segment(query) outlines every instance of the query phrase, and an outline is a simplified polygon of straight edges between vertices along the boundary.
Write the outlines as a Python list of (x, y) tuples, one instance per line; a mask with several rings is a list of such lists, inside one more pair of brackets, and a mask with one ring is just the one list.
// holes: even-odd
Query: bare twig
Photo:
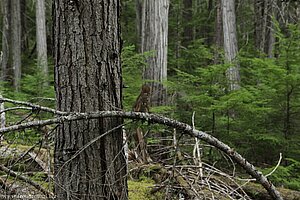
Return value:
[(278, 162), (274, 169), (269, 173), (266, 175), (265, 176), (267, 177), (271, 175), (276, 171), (280, 164), (282, 159), (282, 153), (280, 153)]
[[(0, 117), (0, 127), (3, 128), (6, 126), (6, 119), (5, 112), (2, 111), (5, 110), (4, 103), (2, 102), (0, 102), (0, 114), (1, 112)], [(0, 138), (0, 144), (3, 140), (3, 135), (1, 135)], [(0, 98), (2, 98), (2, 94), (0, 92)], [(1, 52), (2, 54), (2, 51)]]
[(30, 107), (25, 107), (21, 106), (19, 107), (13, 107), (4, 109), (0, 111), (1, 114), (5, 112), (11, 111), (14, 110), (22, 110), (20, 109), (25, 110), (32, 110), (32, 108)]
[(29, 178), (18, 174), (10, 169), (9, 169), (6, 167), (2, 165), (0, 165), (0, 170), (11, 176), (12, 176), (27, 183), (31, 185), (40, 191), (44, 194), (49, 197), (53, 196), (53, 193), (45, 189), (40, 185), (37, 183), (33, 181)]
[(48, 173), (49, 166), (44, 161), (37, 156), (39, 155), (32, 151), (27, 153), (29, 154), (28, 155), (44, 170), (44, 172)]
[(48, 112), (59, 115), (68, 115), (71, 113), (59, 111), (51, 108), (42, 106), (35, 104), (30, 103), (28, 102), (12, 100), (13, 99), (3, 98), (1, 95), (0, 97), (0, 103), (5, 102), (11, 103), (13, 104), (22, 105), (33, 108), (34, 109), (43, 111)]
[[(277, 169), (279, 167), (282, 160), (282, 153), (279, 154), (279, 159), (276, 166), (274, 168), (271, 172), (265, 175), (265, 177), (271, 176)], [(248, 182), (252, 181), (256, 181), (256, 179), (239, 179), (237, 180), (243, 181), (247, 181)]]
[(64, 166), (65, 166), (74, 159), (82, 152), (91, 145), (102, 138), (103, 137), (104, 137), (110, 133), (118, 129), (122, 128), (125, 124), (120, 124), (122, 125), (119, 125), (109, 130), (101, 135), (96, 137), (90, 141), (82, 147), (77, 151), (76, 152), (71, 158), (64, 163), (58, 171), (58, 173), (62, 170)]
[(8, 194), (14, 194), (17, 192), (12, 188), (11, 187), (6, 181), (5, 181), (1, 178), (0, 179), (0, 187), (5, 190)]
[[(199, 167), (199, 172), (200, 178), (202, 181), (203, 174), (203, 170), (202, 166), (201, 155), (200, 151), (199, 142), (197, 137), (195, 137), (195, 143), (193, 152), (194, 162), (195, 164), (199, 165), (200, 169)], [(195, 110), (192, 115), (192, 126), (194, 130), (195, 128)]]
[[(98, 118), (113, 117), (120, 117), (132, 119), (136, 119), (145, 120), (151, 123), (156, 123), (161, 124), (175, 128), (184, 132), (184, 133), (202, 140), (214, 146), (225, 153), (230, 156), (230, 158), (236, 162), (246, 170), (246, 172), (256, 179), (268, 192), (273, 199), (282, 200), (282, 198), (280, 194), (269, 180), (249, 162), (233, 149), (216, 138), (202, 131), (197, 130), (193, 129), (190, 125), (168, 118), (161, 116), (153, 114), (138, 112), (109, 111), (98, 111), (100, 112), (88, 113), (76, 113), (66, 116), (62, 116), (55, 118), (47, 120), (35, 121), (12, 126), (3, 128), (0, 129), (0, 133), (6, 133), (12, 131), (28, 128), (36, 126), (41, 126), (70, 121), (79, 120), (85, 120)], [(62, 112), (60, 111), (54, 111), (57, 112)]]

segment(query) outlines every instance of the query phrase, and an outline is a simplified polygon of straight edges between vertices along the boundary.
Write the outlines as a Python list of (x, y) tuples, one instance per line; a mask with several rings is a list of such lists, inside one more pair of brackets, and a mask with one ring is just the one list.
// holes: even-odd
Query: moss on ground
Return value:
[(153, 187), (155, 183), (153, 180), (144, 178), (146, 179), (140, 180), (128, 180), (128, 186), (129, 196), (129, 200), (154, 200), (161, 199), (163, 198), (162, 194), (158, 192), (154, 194), (150, 194), (150, 192)]

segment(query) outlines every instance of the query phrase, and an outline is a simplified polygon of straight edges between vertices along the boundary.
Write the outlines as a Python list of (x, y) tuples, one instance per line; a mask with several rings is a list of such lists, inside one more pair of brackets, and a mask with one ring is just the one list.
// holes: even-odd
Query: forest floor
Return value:
[[(189, 199), (197, 197), (201, 199), (238, 199), (271, 200), (265, 189), (260, 185), (254, 182), (249, 182), (245, 183), (237, 181), (231, 176), (212, 166), (206, 163), (202, 163), (203, 170), (200, 175), (199, 167), (191, 163), (193, 159), (183, 152), (185, 160), (178, 164), (165, 164), (169, 162), (157, 162), (157, 160), (147, 164), (138, 162), (135, 160), (129, 160), (129, 173), (128, 177), (129, 195), (129, 200), (150, 200), (163, 199), (167, 196), (171, 199), (179, 199), (180, 195), (184, 199)], [(52, 179), (45, 170), (47, 161), (47, 156), (45, 156), (46, 149), (40, 148), (32, 148), (29, 146), (3, 144), (0, 148), (0, 163), (5, 167), (17, 173), (19, 176), (8, 176), (4, 171), (0, 171), (0, 199), (48, 199), (44, 193), (35, 186), (17, 177), (20, 176), (26, 177), (36, 183), (43, 188), (47, 188), (46, 190), (51, 191), (53, 187)], [(277, 188), (285, 200), (300, 200), (300, 192), (278, 187)], [(33, 151), (35, 154), (28, 154)]]

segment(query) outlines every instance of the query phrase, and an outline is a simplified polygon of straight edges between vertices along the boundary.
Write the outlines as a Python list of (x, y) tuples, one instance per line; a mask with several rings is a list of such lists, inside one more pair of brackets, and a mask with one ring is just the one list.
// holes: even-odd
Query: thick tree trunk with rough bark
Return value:
[(222, 5), (223, 26), (224, 44), (225, 58), (228, 62), (232, 64), (232, 66), (228, 68), (227, 72), (226, 73), (229, 84), (229, 91), (231, 91), (236, 90), (240, 88), (240, 82), (239, 65), (237, 59), (238, 48), (237, 39), (236, 25), (235, 6), (235, 1), (233, 0), (223, 0), (221, 1)]
[(10, 6), (10, 0), (3, 0), (2, 3), (2, 11), (3, 19), (2, 38), (2, 54), (1, 73), (1, 81), (3, 81), (7, 79), (8, 69), (8, 64), (10, 52), (9, 48), (10, 46), (10, 40), (9, 36), (10, 32), (10, 11), (11, 13)]
[(40, 68), (44, 79), (44, 86), (48, 85), (48, 79), (47, 81), (48, 73), (47, 54), (47, 47), (46, 28), (45, 8), (45, 0), (37, 0), (36, 3), (36, 31), (37, 51), (37, 64)]
[[(57, 109), (63, 111), (89, 112), (105, 110), (121, 110), (122, 88), (120, 58), (120, 0), (113, 0), (91, 1), (87, 0), (75, 1), (64, 1), (54, 0), (54, 7), (55, 73), (55, 85), (57, 101)], [(119, 116), (99, 119), (83, 120), (62, 123), (58, 128), (56, 133), (55, 150), (55, 193), (58, 200), (85, 199), (127, 199), (126, 162), (122, 145), (123, 141), (121, 125), (123, 121)], [(75, 157), (79, 149), (95, 138), (118, 126), (118, 128), (89, 146)]]
[(137, 26), (139, 41), (139, 49), (141, 53), (148, 52), (148, 51), (153, 52), (153, 56), (150, 56), (147, 60), (148, 65), (145, 69), (143, 78), (147, 81), (152, 81), (148, 83), (151, 87), (151, 105), (165, 105), (167, 100), (166, 91), (162, 84), (167, 78), (167, 51), (168, 29), (168, 20), (169, 0), (162, 0), (158, 1), (150, 0), (136, 0), (137, 8)]
[(20, 5), (20, 0), (11, 0), (12, 16), (12, 30), (11, 28), (12, 35), (12, 39), (11, 46), (14, 47), (10, 50), (12, 50), (12, 66), (14, 74), (13, 83), (15, 90), (18, 91), (20, 90), (21, 72), (21, 24)]

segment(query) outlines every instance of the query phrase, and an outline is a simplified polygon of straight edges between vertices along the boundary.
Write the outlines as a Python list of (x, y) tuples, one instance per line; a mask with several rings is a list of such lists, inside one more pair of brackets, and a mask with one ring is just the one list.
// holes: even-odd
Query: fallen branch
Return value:
[(42, 186), (35, 182), (30, 179), (30, 178), (20, 175), (13, 171), (2, 165), (0, 165), (0, 170), (11, 176), (12, 176), (27, 183), (31, 185), (40, 191), (48, 197), (50, 197), (54, 195), (53, 193), (43, 188)]
[[(241, 166), (267, 190), (270, 196), (274, 199), (279, 200), (283, 200), (280, 194), (269, 180), (249, 162), (233, 149), (216, 138), (202, 131), (197, 130), (193, 129), (190, 125), (168, 118), (161, 116), (153, 114), (138, 112), (109, 111), (100, 111), (93, 113), (74, 113), (66, 116), (62, 116), (55, 118), (47, 120), (43, 120), (30, 122), (3, 128), (0, 129), (0, 134), (18, 130), (37, 126), (41, 126), (70, 121), (79, 120), (84, 120), (100, 118), (111, 117), (120, 117), (132, 119), (138, 119), (147, 121), (151, 123), (156, 123), (161, 124), (172, 127), (178, 129), (191, 136), (196, 137), (214, 146), (225, 153)], [(58, 112), (65, 113), (60, 111), (55, 111)]]
[(39, 158), (38, 154), (36, 154), (36, 153), (32, 151), (33, 152), (28, 152), (28, 155), (42, 168), (44, 172), (49, 173), (49, 167), (43, 160)]
[(14, 195), (16, 193), (15, 189), (11, 188), (11, 186), (10, 186), (5, 182), (7, 181), (4, 181), (1, 177), (0, 179), (0, 187), (8, 193), (6, 194)]

